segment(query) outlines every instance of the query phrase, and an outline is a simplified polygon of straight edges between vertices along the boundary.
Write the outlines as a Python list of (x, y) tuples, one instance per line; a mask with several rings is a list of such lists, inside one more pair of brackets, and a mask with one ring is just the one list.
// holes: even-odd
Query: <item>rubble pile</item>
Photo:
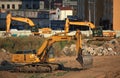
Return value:
[(2, 48), (1, 50), (0, 48), (0, 64), (3, 60), (10, 61), (11, 57), (11, 54), (9, 52)]
[(75, 48), (76, 50), (76, 46), (77, 45), (73, 44), (70, 46), (65, 46), (62, 51), (66, 56), (71, 56), (76, 55)]
[[(107, 41), (103, 44), (100, 46), (98, 46), (91, 44), (88, 46), (88, 45), (84, 43), (82, 49), (83, 54), (89, 53), (94, 56), (101, 56), (114, 55), (120, 55), (120, 46), (119, 42), (115, 39), (114, 39), (110, 41)], [(68, 47), (67, 45), (63, 50), (64, 53), (67, 54), (71, 53), (75, 53), (75, 44), (72, 44), (72, 45)]]
[(89, 46), (89, 47), (86, 45), (83, 46), (83, 52), (88, 52), (92, 55), (96, 56), (100, 56), (105, 55), (103, 56), (110, 55), (120, 55), (120, 46), (119, 42), (115, 39), (114, 39), (110, 41), (106, 41), (102, 46), (95, 47)]

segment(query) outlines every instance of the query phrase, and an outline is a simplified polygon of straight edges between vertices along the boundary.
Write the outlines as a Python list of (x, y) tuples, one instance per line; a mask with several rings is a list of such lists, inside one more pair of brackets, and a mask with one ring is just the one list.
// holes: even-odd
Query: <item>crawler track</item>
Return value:
[(56, 70), (60, 70), (63, 66), (61, 64), (53, 63), (38, 63), (40, 62), (36, 63), (28, 64), (23, 65), (17, 64), (13, 64), (9, 65), (11, 64), (7, 65), (9, 64), (4, 65), (3, 64), (1, 68), (3, 69), (1, 70), (5, 70), (13, 72), (19, 72), (30, 73), (34, 73), (47, 72), (51, 72)]
[(54, 65), (52, 64), (46, 64), (48, 63), (41, 64), (37, 63), (39, 64), (31, 64), (20, 66), (16, 66), (14, 69), (14, 71), (19, 72), (25, 72), (29, 73), (36, 72), (51, 72), (55, 70), (59, 69), (59, 65), (55, 64)]

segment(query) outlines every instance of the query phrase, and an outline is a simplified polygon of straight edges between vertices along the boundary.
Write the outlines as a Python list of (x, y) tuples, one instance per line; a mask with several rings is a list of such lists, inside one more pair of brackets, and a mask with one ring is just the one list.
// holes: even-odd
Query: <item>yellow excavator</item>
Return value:
[[(69, 36), (64, 34), (66, 33), (62, 34), (56, 35), (58, 34), (56, 34), (46, 39), (38, 50), (37, 52), (33, 51), (18, 51), (14, 54), (12, 54), (12, 57), (11, 64), (13, 67), (14, 71), (23, 72), (38, 72), (45, 71), (43, 72), (51, 71), (59, 69), (61, 69), (62, 65), (58, 64), (59, 63), (54, 63), (55, 58), (54, 57), (50, 57), (49, 54), (49, 50), (53, 44), (53, 43), (62, 41), (66, 41), (75, 40), (76, 42), (76, 48), (77, 56), (76, 60), (80, 63), (83, 68), (89, 68), (91, 67), (93, 63), (93, 59), (91, 55), (88, 53), (87, 55), (83, 55), (82, 52), (82, 47), (81, 32), (78, 30), (77, 30), (75, 35), (73, 36)], [(6, 64), (2, 63), (3, 66), (6, 66), (4, 65)]]
[(93, 40), (110, 40), (114, 38), (116, 38), (116, 32), (114, 31), (103, 32), (103, 31), (102, 27), (96, 27), (93, 23), (85, 21), (83, 22), (77, 20), (76, 22), (76, 20), (72, 21), (69, 20), (71, 19), (66, 18), (65, 26), (64, 30), (67, 34), (69, 31), (70, 25), (86, 26), (89, 27), (93, 30), (92, 31)]
[[(76, 40), (76, 48), (77, 56), (76, 60), (80, 63), (83, 68), (87, 68), (91, 67), (93, 63), (93, 59), (91, 55), (88, 53), (84, 53), (86, 54), (85, 56), (83, 52), (82, 54), (82, 43), (81, 34), (80, 30), (77, 30), (75, 35), (71, 36), (68, 36), (67, 34), (69, 31), (69, 26), (70, 24), (75, 25), (83, 25), (88, 26), (92, 28), (95, 28), (94, 24), (93, 24), (89, 22), (70, 22), (69, 19), (66, 19), (65, 30), (66, 31), (62, 33), (58, 33), (46, 39), (38, 50), (37, 52), (33, 51), (17, 51), (16, 53), (12, 54), (12, 58), (9, 66), (12, 66), (13, 69), (11, 70), (22, 72), (34, 72), (49, 71), (56, 70), (61, 68), (61, 65), (57, 63), (54, 63), (55, 58), (54, 57), (50, 57), (49, 54), (50, 54), (49, 51), (51, 47), (53, 44), (53, 43), (57, 42), (64, 41)], [(6, 66), (5, 61), (4, 63), (3, 61), (2, 66)]]
[[(29, 24), (29, 25), (31, 28), (32, 33), (35, 35), (40, 35), (42, 33), (39, 33), (39, 30), (31, 19), (27, 18), (19, 17), (12, 17), (12, 16), (9, 11), (6, 17), (6, 35), (9, 34), (10, 34), (10, 25), (12, 20), (19, 21), (20, 22), (24, 22), (28, 24)], [(44, 35), (44, 33), (51, 33), (52, 29), (51, 31), (51, 28), (42, 28), (40, 29)]]

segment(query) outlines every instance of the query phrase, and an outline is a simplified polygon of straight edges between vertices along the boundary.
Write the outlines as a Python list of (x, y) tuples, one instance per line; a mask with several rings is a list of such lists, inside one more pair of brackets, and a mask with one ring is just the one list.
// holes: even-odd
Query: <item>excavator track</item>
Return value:
[(20, 72), (33, 73), (47, 72), (51, 72), (56, 70), (60, 70), (61, 65), (56, 63), (35, 63), (31, 64), (27, 64), (25, 65), (13, 66), (15, 67), (11, 70), (9, 71), (16, 72)]
[(19, 64), (17, 64), (11, 63), (7, 61), (3, 61), (1, 65), (0, 66), (0, 70), (8, 71), (13, 72), (18, 72), (31, 73), (39, 73), (44, 72), (42, 73), (47, 72), (51, 72), (57, 70), (61, 70), (63, 67), (63, 65), (56, 63), (49, 63), (47, 62), (43, 63), (37, 62), (39, 63), (24, 64), (25, 65)]

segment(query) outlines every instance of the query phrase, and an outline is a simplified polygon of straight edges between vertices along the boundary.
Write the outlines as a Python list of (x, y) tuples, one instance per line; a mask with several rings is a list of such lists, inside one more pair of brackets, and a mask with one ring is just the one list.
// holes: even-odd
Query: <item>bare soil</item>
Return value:
[(75, 60), (75, 56), (71, 56), (73, 57), (64, 57), (56, 58), (57, 62), (62, 62), (60, 63), (64, 64), (65, 68), (64, 70), (60, 70), (54, 71), (50, 73), (16, 73), (5, 71), (0, 71), (0, 78), (120, 78), (120, 56), (95, 56), (93, 57), (94, 61), (93, 66), (92, 68), (86, 70), (82, 70), (82, 69), (79, 63)]

